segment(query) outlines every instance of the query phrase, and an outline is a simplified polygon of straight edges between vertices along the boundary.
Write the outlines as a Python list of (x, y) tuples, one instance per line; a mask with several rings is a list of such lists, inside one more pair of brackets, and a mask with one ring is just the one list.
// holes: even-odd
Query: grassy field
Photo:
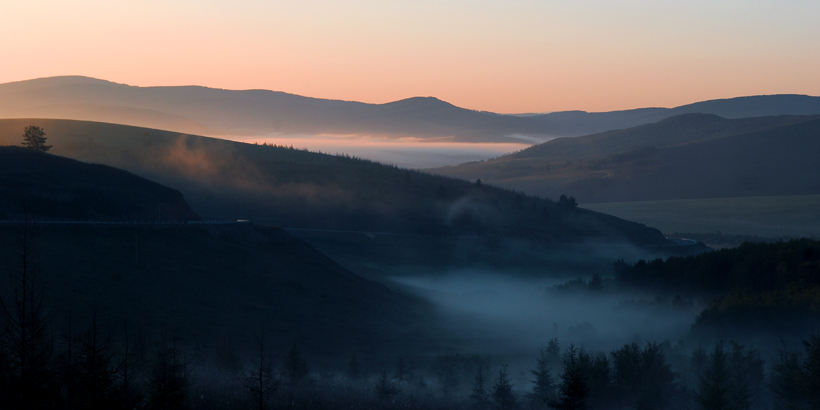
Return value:
[(579, 206), (645, 224), (659, 229), (666, 234), (677, 232), (712, 233), (719, 231), (725, 234), (767, 237), (792, 236), (797, 237), (820, 237), (820, 195), (757, 197), (677, 200), (586, 204)]

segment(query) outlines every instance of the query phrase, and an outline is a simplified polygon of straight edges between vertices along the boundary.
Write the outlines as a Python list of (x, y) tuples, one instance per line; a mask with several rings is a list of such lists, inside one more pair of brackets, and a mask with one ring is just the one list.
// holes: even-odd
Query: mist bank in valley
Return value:
[(478, 351), (503, 352), (510, 357), (528, 357), (548, 340), (552, 338), (596, 350), (607, 350), (632, 341), (683, 340), (702, 306), (692, 304), (677, 306), (672, 304), (672, 299), (659, 301), (654, 293), (627, 289), (616, 290), (590, 287), (586, 283), (580, 288), (555, 287), (566, 283), (567, 279), (513, 277), (500, 273), (465, 270), (442, 276), (417, 276), (392, 278), (409, 291), (433, 302), (447, 319), (448, 326), (472, 342), (468, 348)]
[(444, 139), (397, 138), (389, 136), (369, 135), (334, 135), (276, 134), (261, 136), (219, 136), (225, 139), (262, 145), (270, 145), (291, 147), (332, 154), (346, 154), (404, 168), (417, 169), (430, 168), (480, 160), (499, 156), (530, 147), (530, 142), (524, 143), (512, 138), (507, 142), (482, 143), (478, 142), (455, 142)]

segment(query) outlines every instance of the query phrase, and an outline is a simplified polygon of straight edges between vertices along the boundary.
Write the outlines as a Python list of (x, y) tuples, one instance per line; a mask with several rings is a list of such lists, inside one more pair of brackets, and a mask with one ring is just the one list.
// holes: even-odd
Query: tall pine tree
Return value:
[(550, 405), (552, 408), (560, 410), (583, 410), (588, 408), (587, 404), (587, 400), (589, 393), (589, 388), (578, 358), (578, 353), (574, 345), (571, 345), (565, 354), (563, 359), (564, 369), (561, 378), (561, 383), (559, 387), (558, 397)]
[(550, 355), (546, 348), (541, 348), (537, 357), (536, 368), (530, 371), (535, 378), (531, 381), (533, 384), (533, 391), (526, 396), (529, 400), (532, 407), (537, 408), (544, 408), (555, 399), (555, 384), (550, 373), (550, 363), (549, 359)]
[(488, 407), (489, 403), (489, 397), (486, 386), (487, 382), (484, 373), (484, 366), (480, 364), (477, 369), (477, 372), (474, 381), (470, 397), (471, 401), (476, 409), (484, 409)]
[(722, 342), (718, 342), (715, 347), (709, 358), (700, 380), (698, 391), (696, 393), (696, 399), (704, 410), (726, 410), (730, 404), (730, 376), (729, 358), (724, 350)]
[(509, 376), (507, 370), (507, 366), (506, 364), (499, 370), (499, 374), (493, 386), (491, 395), (493, 403), (493, 407), (497, 410), (509, 410), (517, 408), (517, 400), (513, 391), (513, 386), (509, 380)]

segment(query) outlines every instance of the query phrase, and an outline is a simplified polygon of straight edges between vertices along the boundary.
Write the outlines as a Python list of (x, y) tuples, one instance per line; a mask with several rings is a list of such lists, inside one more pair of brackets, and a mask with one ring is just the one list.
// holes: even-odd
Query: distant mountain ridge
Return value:
[(669, 117), (687, 113), (703, 113), (735, 118), (780, 115), (820, 115), (820, 98), (802, 95), (776, 95), (743, 97), (699, 102), (674, 108), (652, 108), (596, 113), (569, 111), (530, 116), (506, 115), (460, 108), (433, 97), (415, 97), (383, 104), (313, 98), (269, 90), (226, 90), (197, 86), (139, 87), (79, 76), (64, 76), (0, 84), (0, 118), (46, 118), (100, 121), (204, 135), (346, 134), (442, 139), (466, 142), (510, 142), (509, 135), (523, 135), (535, 141), (564, 136), (580, 136), (656, 122)]
[(216, 135), (254, 135), (278, 133), (335, 134), (358, 134), (412, 136), (424, 138), (446, 138), (474, 142), (507, 141), (505, 135), (517, 133), (547, 137), (552, 134), (549, 123), (537, 120), (464, 109), (431, 97), (417, 97), (385, 104), (374, 104), (313, 98), (267, 90), (226, 90), (195, 86), (167, 87), (137, 87), (84, 77), (55, 77), (0, 85), (0, 117), (10, 118), (35, 117), (76, 119), (109, 122), (166, 129), (182, 132)]
[(553, 125), (558, 132), (571, 136), (593, 134), (613, 130), (630, 128), (641, 125), (658, 122), (664, 119), (684, 114), (711, 114), (730, 119), (787, 115), (820, 115), (820, 96), (814, 96), (790, 94), (760, 95), (703, 101), (672, 108), (644, 108), (607, 112), (566, 111), (531, 116), (530, 118), (546, 121)]

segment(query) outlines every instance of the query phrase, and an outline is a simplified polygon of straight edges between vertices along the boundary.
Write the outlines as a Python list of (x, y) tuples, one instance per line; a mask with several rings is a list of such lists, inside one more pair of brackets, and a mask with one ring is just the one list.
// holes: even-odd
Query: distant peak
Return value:
[(4, 84), (26, 84), (24, 83), (33, 84), (48, 85), (52, 86), (61, 85), (88, 84), (118, 84), (110, 81), (85, 76), (75, 75), (67, 75), (65, 76), (61, 76), (45, 77), (19, 81), (6, 83)]
[(455, 106), (455, 105), (431, 96), (425, 97), (413, 97), (400, 100), (388, 103), (380, 104), (387, 107), (391, 106), (418, 107), (444, 107), (459, 108)]
[(386, 104), (405, 103), (439, 103), (450, 104), (433, 96), (420, 97), (422, 96), (415, 96), (417, 97), (412, 97), (392, 102)]

